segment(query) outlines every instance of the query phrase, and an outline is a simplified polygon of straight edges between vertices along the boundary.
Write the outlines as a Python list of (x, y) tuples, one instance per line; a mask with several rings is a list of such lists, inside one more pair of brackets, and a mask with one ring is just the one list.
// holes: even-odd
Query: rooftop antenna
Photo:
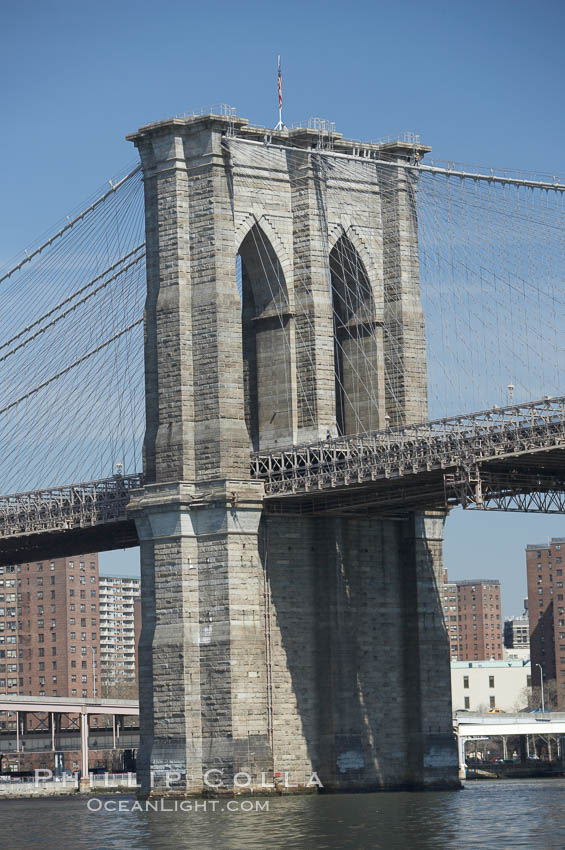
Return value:
[(277, 124), (274, 129), (278, 131), (285, 129), (285, 126), (282, 120), (282, 77), (281, 66), (280, 53), (277, 58), (278, 58), (278, 73), (277, 77), (278, 81), (278, 92), (279, 114), (279, 120)]

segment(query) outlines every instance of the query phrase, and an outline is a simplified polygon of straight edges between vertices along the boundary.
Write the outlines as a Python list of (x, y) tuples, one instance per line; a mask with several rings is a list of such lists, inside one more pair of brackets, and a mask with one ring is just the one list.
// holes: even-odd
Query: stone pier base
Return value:
[[(257, 490), (232, 482), (218, 487), (208, 500), (195, 499), (189, 487), (154, 485), (135, 503), (142, 546), (143, 629), (140, 645), (141, 746), (137, 768), (143, 794), (288, 793), (446, 787), (458, 786), (458, 757), (451, 721), (449, 656), (439, 594), (443, 515), (415, 514), (403, 521), (369, 519), (262, 517)], [(239, 489), (238, 501), (230, 502), (228, 493)]]

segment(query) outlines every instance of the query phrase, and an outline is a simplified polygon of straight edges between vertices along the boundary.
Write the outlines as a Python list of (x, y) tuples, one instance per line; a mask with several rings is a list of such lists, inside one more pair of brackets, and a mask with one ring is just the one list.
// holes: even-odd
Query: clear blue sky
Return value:
[[(239, 114), (271, 127), (276, 121), (276, 53), (283, 54), (284, 118), (288, 124), (316, 115), (335, 121), (338, 129), (350, 137), (370, 139), (405, 130), (418, 131), (438, 158), (555, 173), (563, 172), (565, 50), (562, 41), (565, 7), (561, 0), (476, 0), (472, 2), (331, 2), (171, 2), (69, 2), (21, 0), (3, 7), (0, 59), (2, 94), (0, 264), (27, 246), (136, 155), (124, 136), (146, 122), (221, 101), (236, 106)], [(452, 577), (501, 577), (506, 612), (519, 610), (524, 589), (524, 543), (565, 534), (565, 523), (561, 518), (457, 513), (448, 521), (446, 559)], [(103, 558), (112, 570), (121, 568), (118, 554)], [(131, 554), (123, 564), (131, 569)]]

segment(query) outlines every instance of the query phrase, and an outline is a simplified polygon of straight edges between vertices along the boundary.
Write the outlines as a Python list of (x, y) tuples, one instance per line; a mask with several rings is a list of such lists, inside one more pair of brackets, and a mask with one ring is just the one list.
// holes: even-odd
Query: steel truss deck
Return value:
[[(407, 510), (446, 509), (455, 505), (484, 510), (565, 512), (565, 395), (423, 423), (252, 454), (250, 469), (251, 477), (264, 482), (266, 513), (403, 515)], [(98, 534), (91, 542), (102, 548), (136, 544), (135, 526), (126, 514), (131, 492), (144, 486), (141, 474), (135, 474), (37, 491), (0, 496), (0, 562), (21, 549), (41, 550), (46, 542), (74, 533), (83, 546), (89, 531)]]

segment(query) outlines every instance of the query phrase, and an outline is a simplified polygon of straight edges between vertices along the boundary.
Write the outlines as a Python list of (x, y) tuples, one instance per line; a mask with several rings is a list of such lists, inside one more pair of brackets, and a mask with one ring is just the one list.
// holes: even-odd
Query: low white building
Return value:
[(466, 709), (471, 711), (486, 712), (496, 707), (506, 712), (516, 712), (528, 705), (527, 691), (531, 686), (531, 667), (529, 659), (521, 660), (464, 661), (451, 663), (452, 706), (453, 710)]

